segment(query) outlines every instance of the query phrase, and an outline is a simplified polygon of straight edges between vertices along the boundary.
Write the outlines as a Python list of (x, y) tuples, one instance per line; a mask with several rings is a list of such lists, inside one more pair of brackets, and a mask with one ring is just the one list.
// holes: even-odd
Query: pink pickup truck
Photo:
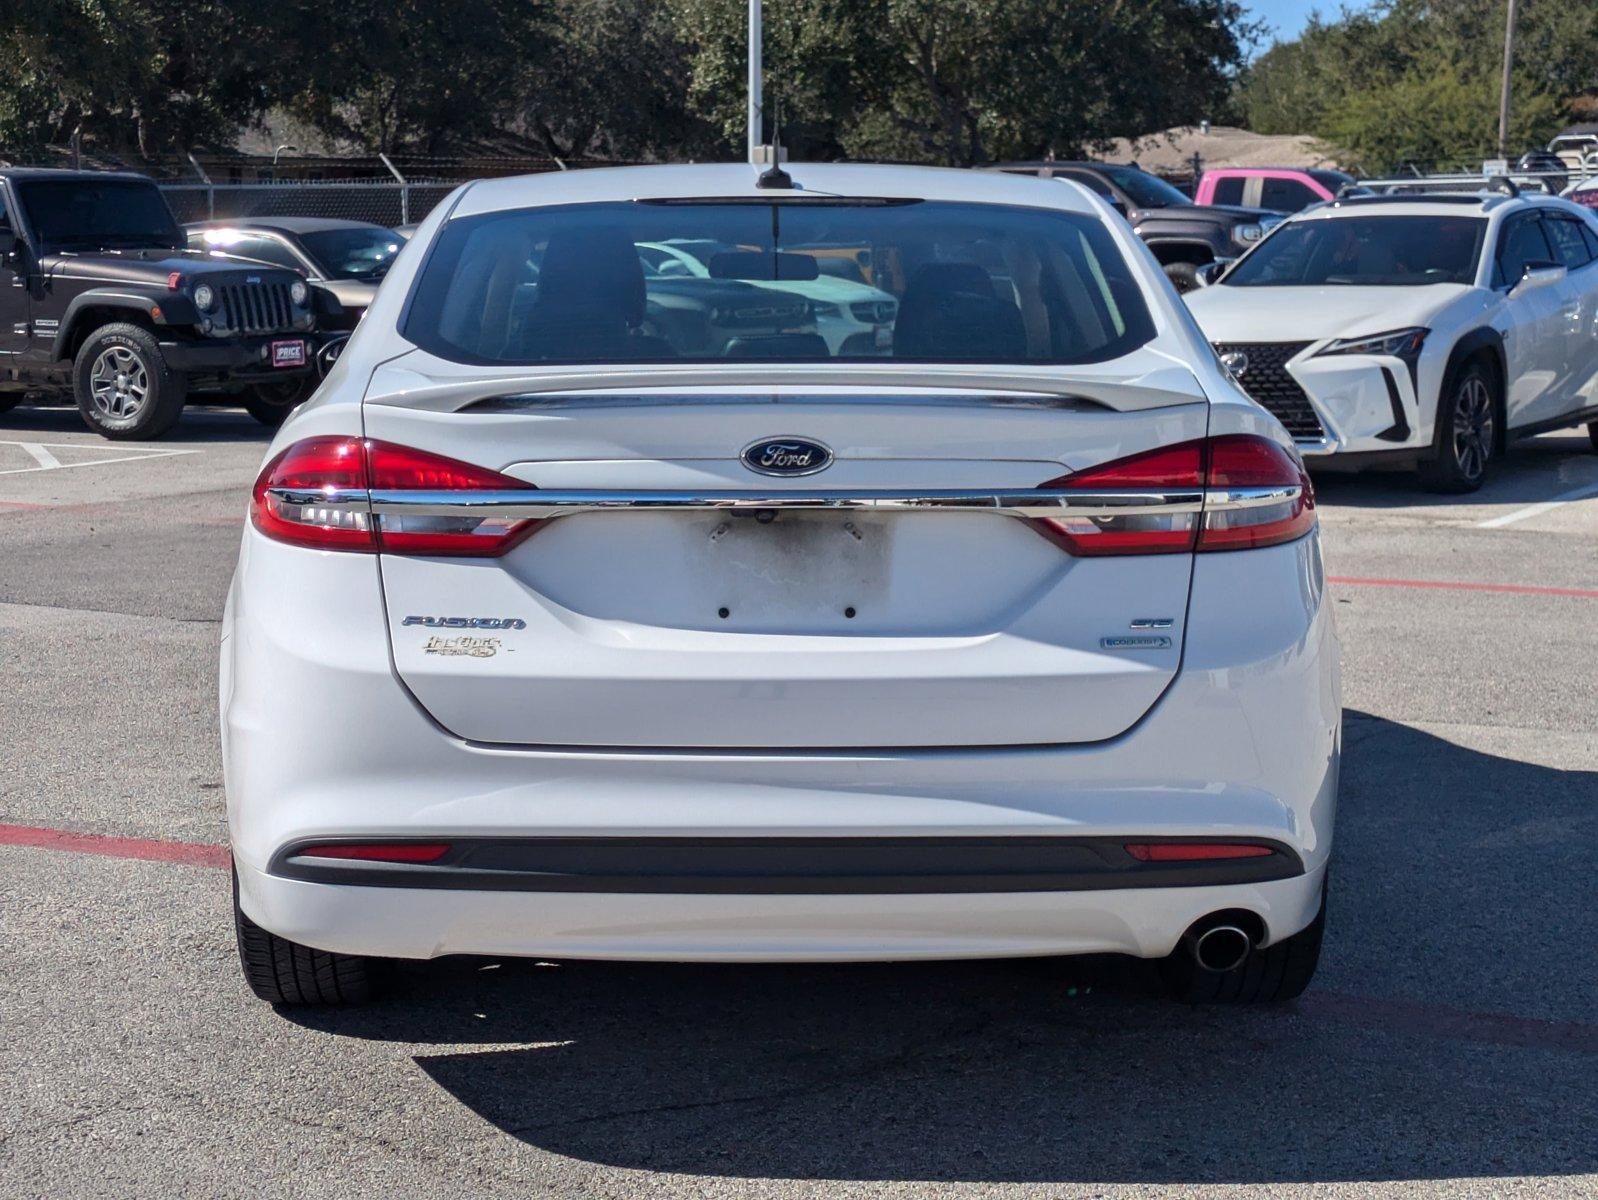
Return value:
[(1241, 205), (1291, 213), (1295, 213), (1312, 204), (1334, 198), (1339, 188), (1354, 181), (1352, 177), (1338, 170), (1319, 168), (1252, 168), (1219, 168), (1204, 171), (1195, 190), (1195, 203), (1202, 205)]

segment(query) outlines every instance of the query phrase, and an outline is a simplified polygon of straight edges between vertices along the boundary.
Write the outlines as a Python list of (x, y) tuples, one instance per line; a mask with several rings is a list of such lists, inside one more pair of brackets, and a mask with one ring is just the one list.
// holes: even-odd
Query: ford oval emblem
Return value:
[(758, 473), (773, 476), (803, 476), (817, 473), (827, 468), (833, 461), (833, 452), (819, 442), (790, 436), (757, 440), (742, 451), (741, 460), (748, 469)]

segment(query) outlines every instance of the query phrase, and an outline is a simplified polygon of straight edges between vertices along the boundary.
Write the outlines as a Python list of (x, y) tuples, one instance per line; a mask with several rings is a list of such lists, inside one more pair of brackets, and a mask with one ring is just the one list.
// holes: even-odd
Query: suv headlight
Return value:
[(310, 295), (308, 285), (302, 280), (295, 280), (290, 287), (291, 299), (296, 306), (304, 307), (307, 303)]
[(1237, 226), (1234, 230), (1234, 236), (1238, 241), (1252, 243), (1261, 239), (1264, 233), (1263, 223), (1248, 223)]
[(1410, 327), (1371, 335), (1336, 340), (1318, 352), (1316, 357), (1354, 354), (1392, 356), (1411, 364), (1418, 358), (1428, 332), (1425, 327)]
[(194, 289), (192, 298), (197, 308), (203, 312), (209, 312), (214, 308), (216, 299), (214, 291), (208, 284), (200, 284)]

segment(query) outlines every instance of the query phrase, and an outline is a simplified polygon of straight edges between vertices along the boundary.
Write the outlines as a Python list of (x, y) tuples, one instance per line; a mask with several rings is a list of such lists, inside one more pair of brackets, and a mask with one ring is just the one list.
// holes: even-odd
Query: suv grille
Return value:
[(291, 330), (294, 322), (288, 283), (224, 284), (216, 288), (222, 308), (223, 324), (228, 330), (249, 333), (265, 333)]
[(1218, 355), (1239, 352), (1247, 356), (1248, 364), (1239, 382), (1248, 395), (1278, 419), (1295, 439), (1321, 439), (1324, 435), (1324, 430), (1305, 392), (1286, 369), (1286, 363), (1308, 346), (1310, 342), (1290, 343), (1213, 343)]

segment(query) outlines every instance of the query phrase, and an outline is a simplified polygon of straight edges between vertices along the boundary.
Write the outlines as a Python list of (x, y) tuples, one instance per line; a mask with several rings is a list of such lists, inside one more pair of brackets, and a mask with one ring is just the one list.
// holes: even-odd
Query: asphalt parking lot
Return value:
[(277, 1013), (248, 996), (231, 945), (215, 703), (218, 624), (246, 495), (269, 435), (241, 412), (197, 409), (162, 443), (115, 445), (88, 434), (71, 409), (23, 408), (0, 417), (0, 1109), (1, 1195), (842, 1196), (1598, 1195), (1598, 558), (1598, 460), (1583, 433), (1552, 434), (1516, 446), (1483, 493), (1440, 501), (1402, 475), (1321, 478), (1322, 515), (1345, 659), (1345, 765), (1329, 932), (1320, 974), (1303, 1000), (1278, 1010), (1185, 1009), (1151, 997), (1144, 972), (1125, 963), (739, 967), (454, 962), (402, 967), (389, 1000), (362, 1011)]

